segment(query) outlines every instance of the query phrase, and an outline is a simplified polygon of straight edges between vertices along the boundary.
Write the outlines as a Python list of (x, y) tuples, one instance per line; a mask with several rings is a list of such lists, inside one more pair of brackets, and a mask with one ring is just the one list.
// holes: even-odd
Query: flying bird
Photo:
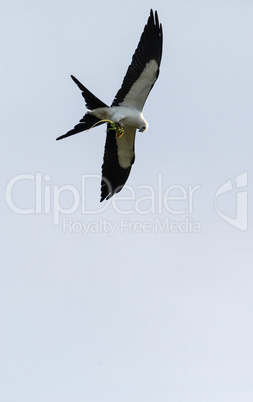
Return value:
[(132, 165), (135, 159), (135, 153), (134, 146), (136, 130), (143, 132), (147, 130), (148, 124), (143, 115), (142, 111), (146, 100), (152, 88), (158, 77), (162, 54), (162, 45), (163, 39), (162, 26), (159, 22), (157, 10), (154, 15), (152, 8), (149, 17), (145, 26), (138, 45), (132, 58), (131, 64), (128, 68), (121, 87), (117, 93), (112, 103), (111, 107), (108, 106), (95, 96), (72, 75), (70, 76), (82, 92), (88, 111), (76, 126), (65, 134), (57, 138), (57, 141), (102, 124), (107, 123), (107, 132), (102, 169), (101, 192), (101, 203), (104, 199), (108, 199), (121, 190), (126, 182), (130, 173)]

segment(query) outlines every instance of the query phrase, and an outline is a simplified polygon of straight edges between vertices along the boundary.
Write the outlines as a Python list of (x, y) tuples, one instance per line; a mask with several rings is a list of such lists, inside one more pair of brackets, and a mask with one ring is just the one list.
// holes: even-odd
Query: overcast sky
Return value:
[[(155, 401), (188, 402), (252, 401), (253, 339), (252, 164), (252, 100), (253, 86), (252, 23), (253, 3), (249, 0), (205, 0), (108, 1), (94, 0), (4, 1), (0, 12), (1, 84), (1, 208), (0, 335), (0, 402), (84, 402), (151, 402)], [(100, 177), (105, 138), (105, 127), (101, 126), (59, 142), (54, 140), (72, 128), (85, 113), (85, 105), (79, 90), (69, 77), (73, 74), (105, 103), (110, 104), (119, 88), (150, 12), (150, 8), (157, 9), (164, 32), (164, 46), (160, 75), (145, 105), (144, 115), (149, 124), (148, 132), (136, 134), (136, 160), (125, 188), (108, 202), (100, 203)]]

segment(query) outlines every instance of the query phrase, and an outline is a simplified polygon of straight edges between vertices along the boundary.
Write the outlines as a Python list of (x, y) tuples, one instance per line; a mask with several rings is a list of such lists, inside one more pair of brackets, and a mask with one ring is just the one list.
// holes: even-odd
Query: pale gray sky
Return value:
[[(252, 96), (253, 90), (252, 19), (253, 5), (251, 1), (191, 1), (106, 1), (41, 1), (3, 1), (0, 14), (1, 44), (1, 130), (3, 141), (1, 149), (2, 170), (1, 225), (2, 261), (0, 275), (0, 401), (7, 402), (82, 402), (137, 402), (141, 401), (202, 402), (251, 402), (253, 393), (252, 376), (253, 363), (252, 180)], [(164, 31), (164, 48), (160, 76), (145, 105), (144, 114), (149, 123), (148, 132), (136, 136), (136, 160), (125, 189), (108, 203), (100, 204), (100, 176), (106, 131), (103, 126), (59, 142), (55, 138), (71, 129), (85, 113), (84, 101), (79, 90), (69, 77), (71, 73), (107, 104), (111, 102), (120, 86), (151, 9), (157, 9)]]

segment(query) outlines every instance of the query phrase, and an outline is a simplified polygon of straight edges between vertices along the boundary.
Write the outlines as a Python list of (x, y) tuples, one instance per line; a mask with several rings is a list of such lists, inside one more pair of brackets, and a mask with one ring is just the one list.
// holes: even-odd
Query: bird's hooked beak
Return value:
[(144, 126), (140, 128), (139, 131), (140, 132), (145, 132), (147, 130), (147, 126)]

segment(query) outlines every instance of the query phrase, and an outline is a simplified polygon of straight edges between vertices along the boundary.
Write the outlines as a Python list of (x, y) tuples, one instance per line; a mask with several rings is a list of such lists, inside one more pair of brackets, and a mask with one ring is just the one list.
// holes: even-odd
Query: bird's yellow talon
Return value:
[(116, 137), (119, 138), (123, 136), (124, 132), (124, 131), (123, 127), (119, 126), (116, 126)]

